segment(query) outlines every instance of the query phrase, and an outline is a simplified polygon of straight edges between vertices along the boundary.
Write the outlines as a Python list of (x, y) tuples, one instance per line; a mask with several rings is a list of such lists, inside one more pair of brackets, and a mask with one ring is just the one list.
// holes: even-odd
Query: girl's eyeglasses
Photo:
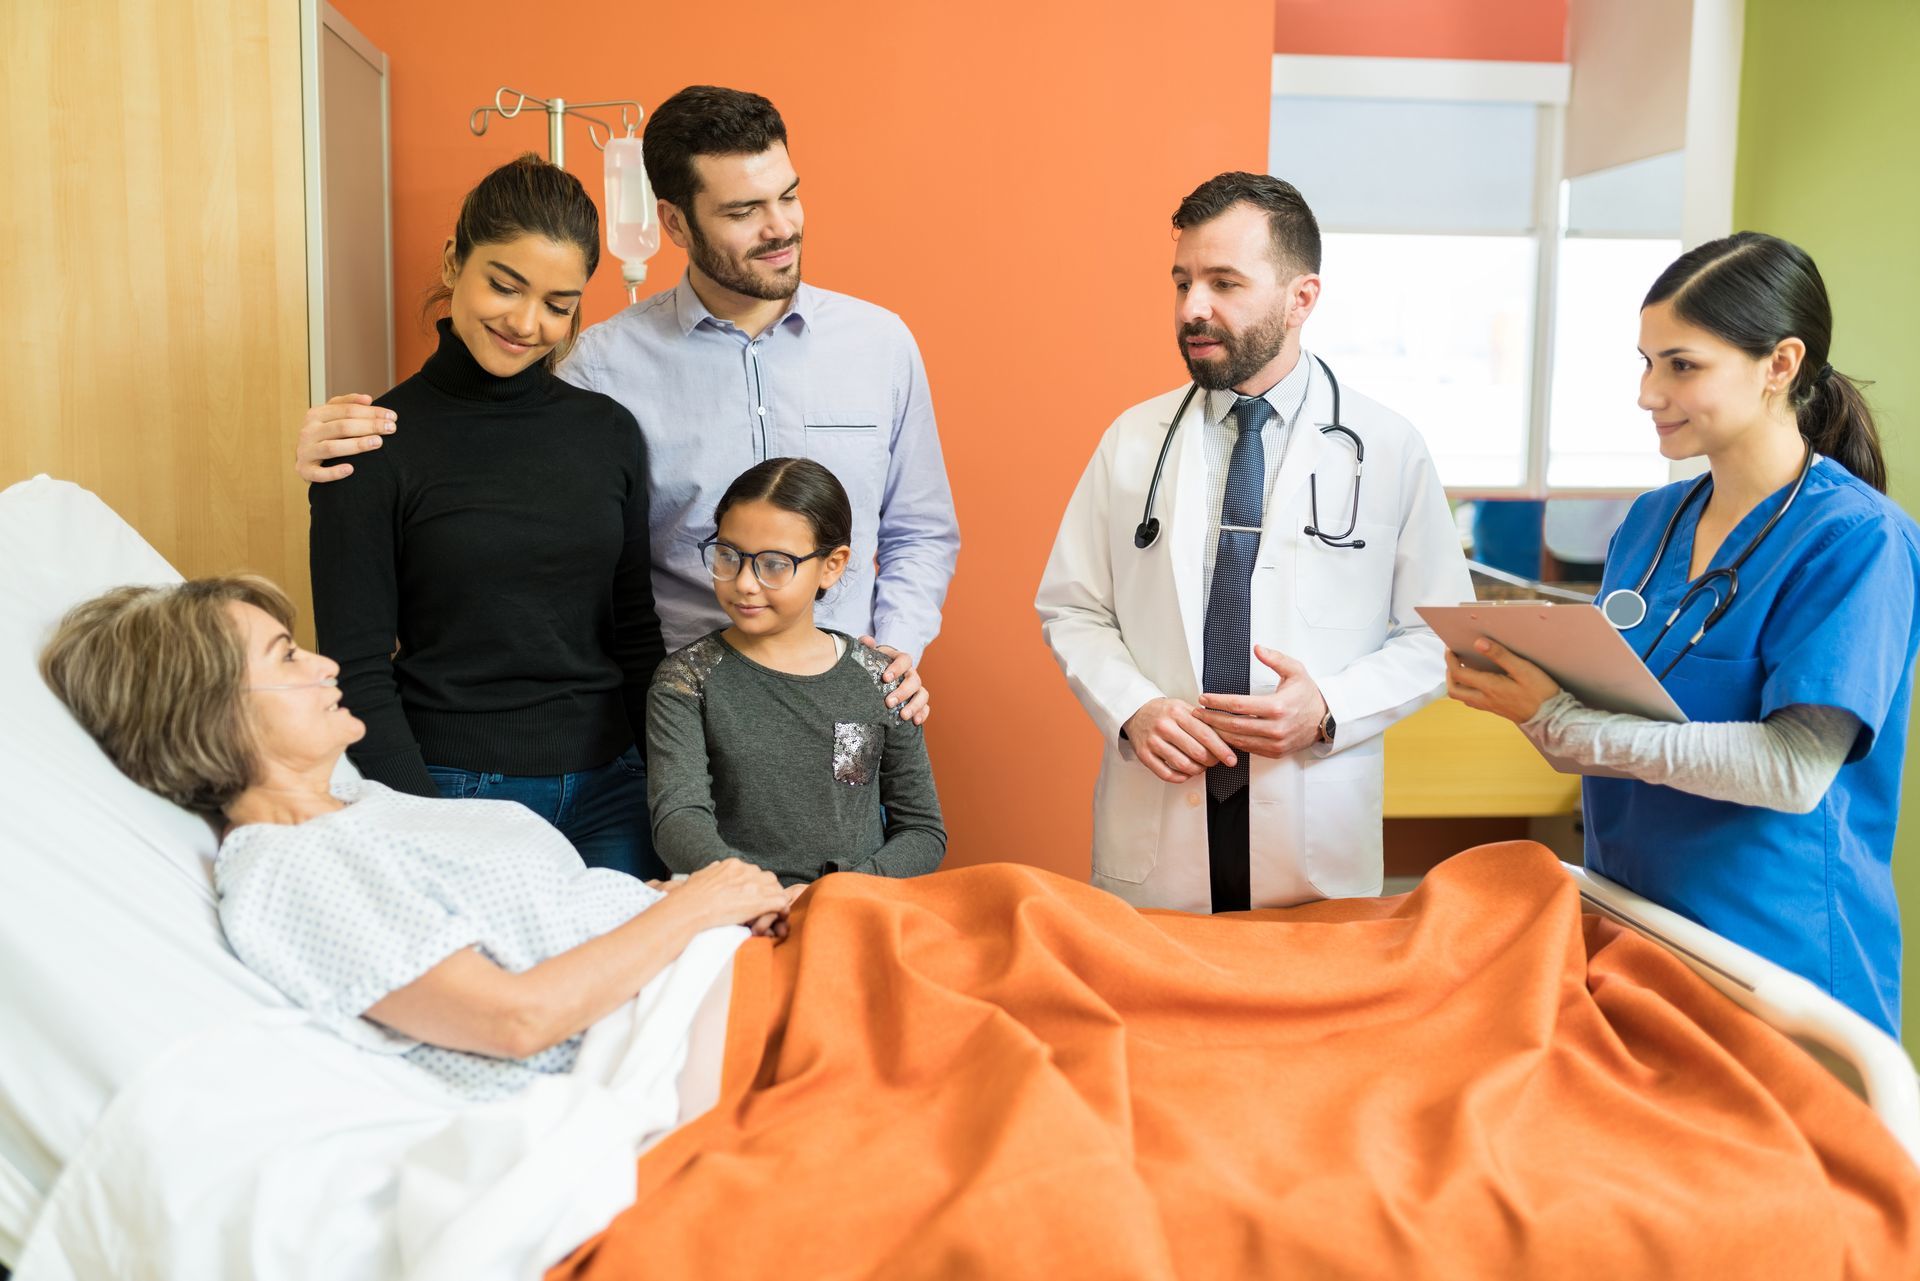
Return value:
[(751, 563), (755, 578), (763, 587), (777, 589), (791, 581), (799, 565), (809, 560), (826, 555), (828, 549), (818, 549), (801, 557), (779, 550), (747, 552), (710, 537), (700, 545), (703, 562), (715, 581), (729, 582), (737, 578), (744, 564)]

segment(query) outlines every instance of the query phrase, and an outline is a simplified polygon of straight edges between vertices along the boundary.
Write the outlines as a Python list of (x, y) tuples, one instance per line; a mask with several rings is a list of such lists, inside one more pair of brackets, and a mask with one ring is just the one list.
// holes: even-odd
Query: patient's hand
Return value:
[(777, 940), (786, 938), (790, 931), (789, 913), (793, 904), (811, 887), (811, 883), (802, 883), (786, 888), (785, 893), (787, 907), (780, 912), (769, 914), (756, 921), (752, 928), (754, 934), (770, 936)]
[(804, 882), (784, 889), (786, 906), (779, 912), (765, 914), (751, 923), (750, 928), (753, 935), (771, 937), (778, 941), (788, 937), (790, 930), (789, 913), (793, 904), (811, 887), (811, 882)]
[(789, 913), (793, 904), (811, 887), (811, 883), (802, 883), (786, 888), (785, 893), (786, 907), (779, 912), (769, 914), (755, 922), (752, 927), (753, 934), (770, 936), (777, 940), (786, 939), (790, 930)]
[(700, 868), (672, 891), (666, 902), (693, 913), (702, 928), (735, 924), (747, 925), (759, 933), (769, 932), (771, 925), (761, 923), (768, 918), (779, 917), (783, 923), (789, 899), (786, 891), (772, 872), (739, 859), (727, 859)]
[(352, 475), (352, 464), (323, 465), (329, 461), (380, 448), (384, 436), (395, 430), (396, 414), (390, 409), (372, 406), (372, 397), (356, 393), (334, 396), (323, 405), (307, 409), (300, 429), (295, 459), (297, 475), (308, 483), (325, 483)]

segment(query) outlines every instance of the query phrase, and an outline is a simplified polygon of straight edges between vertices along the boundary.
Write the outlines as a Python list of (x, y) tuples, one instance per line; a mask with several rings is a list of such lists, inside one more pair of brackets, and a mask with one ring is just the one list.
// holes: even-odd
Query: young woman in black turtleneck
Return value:
[(636, 422), (615, 400), (560, 381), (550, 370), (578, 333), (581, 296), (600, 256), (598, 211), (577, 179), (529, 154), (489, 174), (465, 199), (444, 256), (439, 347), (419, 371), (376, 402), (405, 416), (409, 428), (355, 461), (355, 483), (311, 486), (311, 567), (318, 649), (339, 661), (343, 701), (368, 727), (351, 757), (367, 777), (412, 794), (518, 800), (566, 834), (588, 863), (651, 877), (665, 874), (650, 845), (644, 758), (646, 693), (664, 648), (651, 590), (645, 451)]

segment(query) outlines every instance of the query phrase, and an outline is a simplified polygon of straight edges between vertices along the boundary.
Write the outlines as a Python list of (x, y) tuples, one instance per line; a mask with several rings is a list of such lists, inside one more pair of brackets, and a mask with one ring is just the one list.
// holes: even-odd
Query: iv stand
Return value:
[[(645, 112), (640, 103), (633, 100), (613, 100), (579, 103), (571, 103), (560, 97), (545, 100), (502, 86), (497, 90), (493, 106), (476, 107), (469, 117), (469, 129), (476, 136), (486, 135), (489, 113), (497, 114), (503, 119), (513, 119), (529, 104), (545, 109), (548, 117), (550, 162), (557, 167), (565, 167), (564, 122), (569, 113), (586, 123), (590, 142), (596, 149), (604, 150), (613, 128), (604, 120), (584, 114), (583, 109), (620, 108), (620, 126), (629, 137), (636, 129)], [(516, 100), (509, 106), (504, 102), (509, 95)]]

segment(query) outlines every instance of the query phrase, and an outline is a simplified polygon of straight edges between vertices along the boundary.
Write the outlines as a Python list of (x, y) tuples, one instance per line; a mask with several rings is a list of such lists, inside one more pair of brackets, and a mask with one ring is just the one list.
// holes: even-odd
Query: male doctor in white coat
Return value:
[[(1472, 599), (1471, 583), (1442, 487), (1421, 438), (1405, 419), (1342, 385), (1300, 343), (1321, 289), (1319, 232), (1313, 215), (1292, 185), (1260, 174), (1225, 173), (1201, 185), (1177, 209), (1173, 278), (1175, 334), (1194, 384), (1127, 409), (1106, 432), (1069, 503), (1036, 599), (1046, 640), (1106, 745), (1094, 799), (1093, 881), (1136, 905), (1219, 912), (1378, 892), (1382, 882), (1383, 730), (1443, 692), (1445, 651), (1413, 607)], [(1150, 495), (1164, 445), (1164, 473)]]

